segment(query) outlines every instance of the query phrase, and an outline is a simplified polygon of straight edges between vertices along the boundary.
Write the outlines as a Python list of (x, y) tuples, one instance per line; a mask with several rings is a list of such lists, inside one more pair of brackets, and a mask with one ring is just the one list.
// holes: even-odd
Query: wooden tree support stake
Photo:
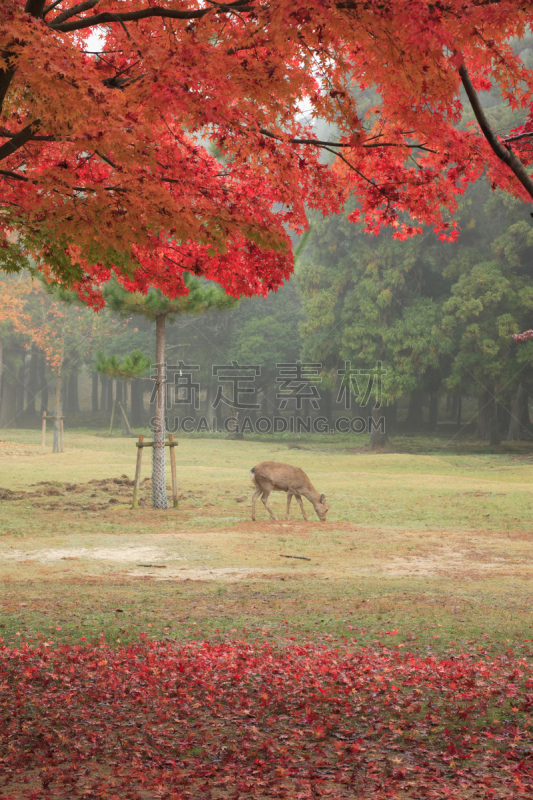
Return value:
[(123, 417), (128, 435), (132, 434), (131, 428), (124, 409), (121, 402), (117, 401), (119, 407)]
[[(136, 471), (135, 475), (133, 495), (132, 508), (138, 508), (142, 459), (142, 451), (144, 447), (154, 447), (154, 441), (144, 442), (144, 435), (139, 435), (139, 439), (136, 443), (137, 451)], [(172, 479), (173, 508), (178, 508), (179, 502), (177, 481), (176, 466), (174, 449), (179, 443), (173, 439), (173, 435), (169, 433), (169, 440), (163, 443), (170, 448), (170, 456)]]
[(135, 475), (134, 484), (133, 497), (132, 508), (138, 508), (138, 499), (141, 473), (142, 455), (144, 435), (140, 435), (139, 440), (137, 444), (137, 454), (136, 471)]
[(45, 447), (46, 425), (46, 411), (43, 411), (42, 420), (42, 434), (41, 451), (43, 455), (45, 452)]
[(111, 420), (110, 424), (109, 435), (112, 435), (112, 432), (114, 420), (116, 402), (117, 401), (113, 401), (112, 411), (111, 416)]

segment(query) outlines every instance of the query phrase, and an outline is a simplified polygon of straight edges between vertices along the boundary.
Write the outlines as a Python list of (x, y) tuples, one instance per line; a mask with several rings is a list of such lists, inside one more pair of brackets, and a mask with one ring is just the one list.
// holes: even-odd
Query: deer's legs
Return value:
[(270, 490), (264, 490), (261, 499), (265, 507), (268, 511), (272, 519), (276, 520), (277, 519), (274, 514), (271, 508), (268, 504), (268, 498), (270, 494)]
[(286, 515), (286, 519), (289, 520), (289, 511), (291, 502), (293, 495), (291, 491), (287, 491), (287, 504)]
[(307, 522), (307, 517), (304, 508), (302, 500), (300, 496), (301, 495), (295, 494), (295, 497), (299, 505), (302, 512), (303, 517)]
[(257, 498), (258, 498), (262, 491), (259, 487), (254, 493), (252, 499), (252, 520), (255, 521), (255, 507)]

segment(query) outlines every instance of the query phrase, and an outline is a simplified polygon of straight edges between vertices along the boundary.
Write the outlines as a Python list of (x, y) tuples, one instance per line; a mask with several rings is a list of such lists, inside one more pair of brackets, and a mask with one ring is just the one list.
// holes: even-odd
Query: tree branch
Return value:
[(28, 141), (32, 138), (34, 131), (38, 129), (40, 125), (40, 120), (38, 119), (32, 122), (19, 132), (13, 136), (6, 142), (0, 146), (0, 161), (3, 160), (11, 155), (23, 146)]
[(43, 11), (45, 3), (45, 0), (26, 0), (25, 11), (35, 17), (40, 19), (43, 15)]
[(99, 0), (86, 0), (64, 11), (52, 19), (49, 23), (50, 26), (54, 26), (63, 22), (78, 14), (79, 14), (94, 7), (98, 4)]
[(529, 132), (525, 132), (521, 134), (518, 134), (514, 136), (505, 137), (502, 141), (504, 143), (508, 143), (530, 137), (533, 137), (533, 131)]
[(0, 171), (0, 175), (3, 175), (20, 181), (27, 182), (30, 180), (26, 177), (11, 171), (1, 170)]
[(51, 4), (43, 9), (43, 18), (52, 10), (62, 2), (62, 0), (54, 0)]
[(208, 8), (183, 11), (159, 7), (152, 7), (141, 9), (137, 11), (120, 13), (104, 12), (78, 20), (56, 24), (54, 19), (49, 24), (50, 28), (63, 32), (68, 32), (111, 22), (118, 22), (122, 24), (129, 21), (135, 21), (148, 18), (159, 17), (184, 20), (199, 19), (209, 13), (225, 13), (237, 10), (242, 11), (252, 11), (254, 8), (253, 1), (250, 5), (250, 0), (234, 0), (233, 3)]
[[(287, 143), (296, 144), (312, 145), (326, 149), (331, 147), (344, 148), (350, 148), (355, 146), (349, 143), (323, 141), (316, 139), (297, 139), (293, 138), (287, 140)], [(363, 144), (362, 147), (367, 149), (383, 147), (407, 147), (411, 149), (419, 149), (433, 153), (438, 152), (428, 148), (423, 145), (413, 145), (397, 143), (377, 142), (379, 143)], [(260, 133), (265, 136), (272, 138), (278, 141), (284, 141), (281, 137), (261, 128)]]
[(499, 140), (492, 130), (483, 110), (477, 94), (472, 83), (466, 67), (463, 62), (458, 70), (462, 83), (482, 132), (497, 157), (509, 167), (526, 190), (532, 199), (533, 197), (533, 180), (528, 174), (521, 160), (508, 148)]
[[(58, 141), (56, 137), (52, 135), (32, 135), (30, 139), (32, 141), (41, 141), (54, 142)], [(6, 128), (1, 127), (0, 130), (0, 137), (13, 138), (16, 134)], [(66, 137), (61, 141), (71, 141), (70, 137)]]

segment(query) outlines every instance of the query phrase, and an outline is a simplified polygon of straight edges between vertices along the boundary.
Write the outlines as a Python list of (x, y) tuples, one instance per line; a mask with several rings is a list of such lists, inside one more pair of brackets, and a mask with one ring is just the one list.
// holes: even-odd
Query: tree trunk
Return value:
[(322, 392), (322, 398), (323, 402), (322, 407), (318, 413), (325, 417), (331, 427), (332, 422), (333, 408), (333, 389), (327, 389)]
[(488, 429), (489, 431), (488, 420), (487, 391), (478, 396), (478, 412), (476, 434), (476, 438), (481, 439), (485, 439), (489, 438)]
[(165, 416), (166, 378), (165, 351), (165, 315), (161, 314), (156, 316), (156, 388), (152, 455), (153, 453), (152, 472), (152, 504), (154, 508), (164, 510), (168, 509), (168, 504), (166, 488), (165, 461)]
[(61, 398), (62, 371), (64, 359), (64, 340), (65, 330), (63, 326), (61, 338), (60, 352), (60, 356), (57, 368), (56, 379), (56, 393), (55, 398), (54, 421), (53, 450), (54, 453), (62, 452), (60, 432), (61, 422), (60, 418), (62, 413)]
[(2, 360), (3, 364), (2, 375), (2, 389), (0, 405), (0, 428), (8, 427), (12, 425), (16, 417), (16, 400), (17, 396), (15, 379), (13, 373), (15, 365), (10, 362), (15, 360), (10, 358), (9, 350), (4, 350)]
[(438, 421), (438, 403), (439, 399), (438, 394), (431, 394), (429, 404), (429, 430), (434, 431), (437, 429)]
[(531, 421), (529, 415), (529, 396), (526, 390), (522, 409), (521, 422), (523, 437), (528, 439), (531, 435)]
[(143, 395), (144, 381), (141, 379), (134, 379), (131, 384), (131, 423), (133, 427), (142, 427), (143, 423)]
[(491, 445), (500, 445), (501, 439), (498, 423), (494, 398), (494, 393), (491, 387), (483, 392), (483, 393), (478, 399), (478, 405), (479, 409), (478, 416), (478, 428), (476, 434), (477, 438), (488, 439)]
[[(117, 396), (117, 411), (120, 415), (121, 427), (121, 432), (122, 436), (127, 436), (131, 434), (131, 430), (129, 430), (128, 426), (129, 420), (127, 424), (125, 417), (127, 417), (127, 405), (126, 401), (127, 393), (127, 382), (123, 381), (119, 381), (122, 389), (122, 398), (119, 402)], [(122, 403), (121, 404), (122, 410), (118, 406), (118, 402)], [(118, 387), (118, 381), (117, 383), (117, 389)]]
[(381, 451), (391, 446), (390, 444), (386, 430), (386, 426), (385, 411), (384, 407), (379, 405), (377, 401), (375, 401), (372, 411), (372, 416), (370, 420), (370, 451)]
[(397, 401), (396, 401), (386, 408), (386, 414), (385, 414), (387, 425), (391, 433), (394, 433), (397, 425)]
[(462, 397), (461, 393), (457, 393), (456, 395), (457, 399), (456, 412), (456, 423), (459, 428), (461, 426), (462, 414)]
[(39, 366), (40, 391), (41, 403), (41, 408), (40, 406), (41, 413), (44, 411), (48, 411), (48, 402), (49, 396), (48, 385), (46, 377), (46, 359), (44, 355), (40, 355)]
[(39, 377), (39, 367), (40, 355), (33, 347), (32, 349), (30, 359), (28, 381), (26, 411), (29, 416), (35, 416), (36, 412), (36, 398), (38, 389)]
[(511, 417), (511, 413), (508, 407), (509, 403), (506, 397), (506, 401), (504, 404), (503, 402), (496, 404), (496, 408), (498, 425), (500, 431), (508, 428), (510, 423)]
[(411, 389), (407, 418), (406, 421), (406, 426), (408, 430), (415, 431), (421, 430), (423, 426), (423, 393), (422, 389)]
[(106, 391), (106, 411), (110, 413), (112, 412), (113, 404), (113, 378), (107, 378)]
[(115, 398), (117, 403), (121, 402), (122, 405), (123, 388), (123, 384), (121, 380), (117, 378), (115, 384), (116, 382)]
[(78, 365), (74, 363), (68, 381), (68, 411), (71, 413), (79, 413), (80, 410), (79, 405), (79, 372)]
[(22, 355), (22, 363), (17, 370), (16, 393), (16, 417), (20, 420), (24, 410), (25, 388), (25, 354)]
[(92, 412), (93, 414), (98, 413), (99, 408), (98, 397), (98, 373), (93, 371), (92, 376), (91, 406)]
[(107, 411), (107, 386), (108, 378), (104, 375), (100, 373), (100, 384), (101, 388), (100, 395), (100, 409), (103, 411)]

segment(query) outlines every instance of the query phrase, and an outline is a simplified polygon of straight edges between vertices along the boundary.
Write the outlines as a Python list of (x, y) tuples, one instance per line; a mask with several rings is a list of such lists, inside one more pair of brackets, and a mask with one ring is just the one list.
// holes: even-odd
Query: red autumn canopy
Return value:
[[(21, 268), (24, 253), (33, 253), (53, 278), (76, 284), (92, 303), (98, 303), (97, 287), (114, 270), (128, 288), (144, 290), (152, 284), (170, 295), (184, 294), (183, 269), (217, 281), (232, 295), (264, 293), (280, 285), (293, 269), (288, 230), (305, 227), (305, 207), (338, 212), (350, 194), (358, 200), (353, 219), (364, 218), (371, 232), (388, 223), (400, 239), (417, 232), (416, 223), (430, 224), (443, 239), (456, 237), (451, 215), (457, 194), (486, 170), (492, 183), (530, 202), (533, 184), (525, 167), (531, 160), (532, 119), (505, 142), (491, 131), (476, 94), (495, 85), (513, 108), (530, 105), (533, 76), (511, 49), (511, 38), (523, 36), (533, 17), (530, 0), (284, 0), (157, 0), (50, 0), (3, 0), (0, 9), (0, 179), (2, 183), (0, 226), (4, 269)], [(479, 123), (460, 129), (462, 85)], [(332, 124), (333, 140), (318, 140), (312, 124), (319, 119)], [(361, 103), (363, 89), (374, 89), (375, 104)], [(331, 166), (320, 159), (324, 150), (337, 154)]]

